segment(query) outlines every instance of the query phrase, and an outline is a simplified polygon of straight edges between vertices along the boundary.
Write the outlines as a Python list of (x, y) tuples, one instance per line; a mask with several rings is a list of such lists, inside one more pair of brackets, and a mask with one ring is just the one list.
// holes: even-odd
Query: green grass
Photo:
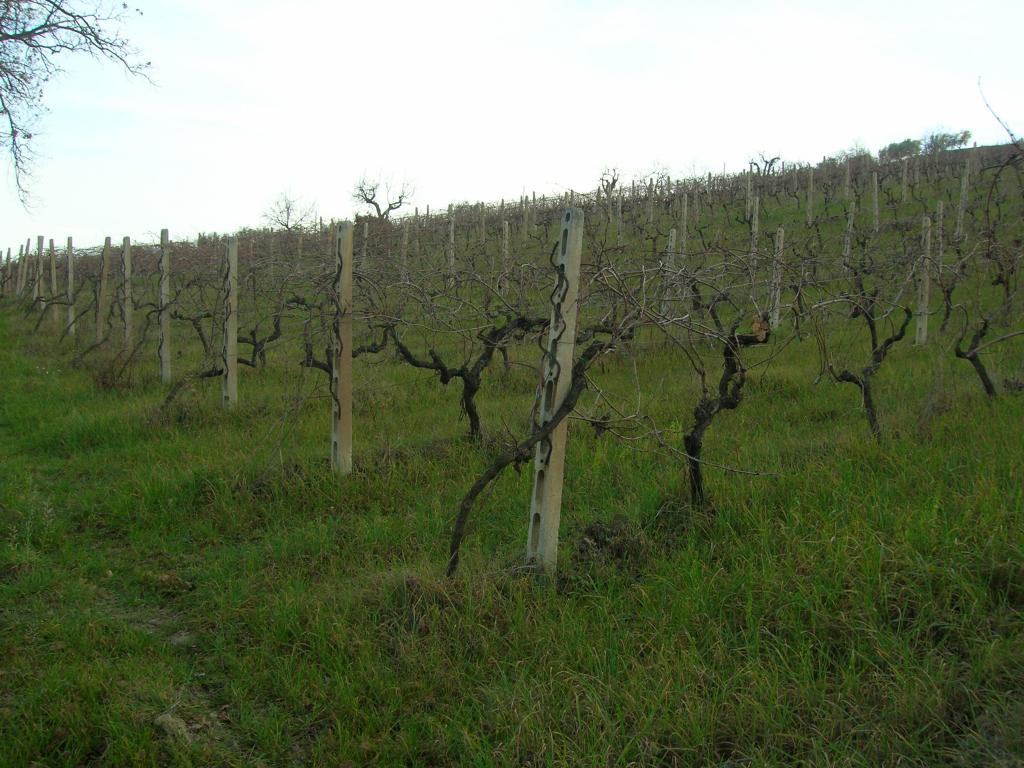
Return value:
[[(465, 440), (457, 392), (385, 355), (356, 361), (356, 472), (340, 482), (326, 469), (328, 404), (318, 396), (317, 372), (242, 370), (238, 412), (219, 411), (217, 381), (203, 382), (154, 424), (151, 416), (164, 394), (147, 366), (131, 391), (104, 390), (47, 345), (13, 309), (0, 314), (0, 765), (57, 765), (1019, 765), (1024, 758), (1024, 431), (1024, 397), (1007, 394), (987, 403), (967, 363), (954, 360), (942, 335), (923, 351), (901, 342), (876, 377), (885, 441), (872, 441), (853, 387), (814, 382), (818, 366), (812, 339), (790, 345), (770, 367), (752, 372), (741, 408), (718, 417), (706, 438), (707, 460), (765, 473), (751, 477), (707, 470), (715, 515), (695, 515), (685, 504), (686, 480), (679, 460), (572, 425), (564, 502), (559, 576), (553, 584), (516, 573), (525, 545), (530, 473), (507, 473), (486, 493), (475, 512), (458, 579), (442, 578), (454, 508), (490, 454)], [(687, 427), (697, 393), (684, 361), (656, 348), (611, 358), (595, 374), (608, 389), (630, 392), (638, 375), (646, 406), (663, 425)], [(488, 370), (480, 397), (485, 429), (493, 436), (505, 418), (521, 419), (534, 393), (532, 372)], [(995, 365), (1009, 375), (1020, 366), (1020, 350), (1008, 346)], [(156, 722), (165, 713), (181, 720), (189, 736), (176, 738)]]

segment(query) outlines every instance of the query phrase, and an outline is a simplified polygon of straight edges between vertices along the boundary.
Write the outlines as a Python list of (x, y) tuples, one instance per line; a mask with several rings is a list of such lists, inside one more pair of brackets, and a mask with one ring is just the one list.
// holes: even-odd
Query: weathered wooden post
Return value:
[(170, 304), (171, 300), (170, 271), (170, 255), (169, 232), (165, 227), (160, 233), (159, 290), (159, 319), (160, 335), (159, 346), (160, 378), (162, 383), (166, 385), (171, 383), (172, 374), (171, 369), (171, 343)]
[(782, 278), (784, 267), (783, 259), (784, 239), (784, 229), (781, 225), (777, 230), (775, 237), (770, 302), (770, 327), (773, 331), (778, 328), (780, 320)]
[(752, 261), (752, 268), (756, 268), (758, 253), (759, 223), (759, 195), (754, 195), (750, 218), (748, 220), (750, 223), (750, 257)]
[(810, 167), (808, 170), (808, 183), (806, 199), (806, 219), (808, 227), (812, 226), (814, 221), (813, 207), (814, 189), (814, 168)]
[(965, 163), (962, 175), (960, 195), (958, 207), (955, 238), (958, 243), (962, 241), (964, 234), (964, 221), (967, 202), (969, 183), (970, 165), (969, 160)]
[(501, 257), (501, 271), (503, 272), (508, 269), (510, 257), (510, 233), (509, 222), (503, 219), (502, 226)]
[(130, 353), (133, 341), (133, 318), (134, 306), (132, 286), (132, 255), (130, 237), (124, 237), (122, 248), (122, 289), (123, 311), (123, 345), (124, 351)]
[(369, 227), (368, 222), (364, 221), (362, 231), (361, 263), (361, 269), (367, 269), (368, 263), (368, 246), (369, 234), (368, 229)]
[(675, 254), (677, 234), (677, 230), (673, 227), (669, 232), (663, 264), (663, 274), (664, 280), (663, 297), (661, 305), (661, 312), (662, 316), (666, 316), (669, 310), (668, 299), (675, 293), (672, 289), (675, 283), (674, 274), (676, 270), (676, 263)]
[(916, 323), (915, 344), (919, 346), (926, 344), (928, 332), (930, 280), (931, 264), (931, 219), (926, 215), (922, 221), (922, 257), (920, 263), (920, 269), (918, 277), (918, 302)]
[(617, 246), (621, 247), (624, 243), (624, 227), (622, 210), (623, 198), (623, 191), (620, 189), (619, 193), (616, 200), (615, 219), (616, 217), (616, 238)]
[(745, 175), (746, 198), (745, 201), (746, 206), (745, 211), (745, 220), (749, 223), (751, 219), (753, 202), (752, 173), (749, 165)]
[(32, 296), (33, 302), (40, 299), (42, 303), (42, 311), (45, 312), (46, 308), (46, 301), (42, 294), (43, 253), (44, 243), (44, 236), (40, 235), (37, 238), (37, 244), (36, 267), (33, 283), (33, 294)]
[(879, 191), (878, 174), (877, 170), (872, 170), (872, 221), (873, 233), (878, 234), (880, 230), (879, 195)]
[(108, 288), (107, 284), (110, 261), (111, 238), (106, 236), (101, 256), (101, 264), (97, 300), (95, 330), (95, 343), (100, 344), (104, 338), (104, 328), (107, 314)]
[(53, 238), (48, 240), (48, 246), (50, 281), (50, 295), (51, 299), (55, 298), (58, 293), (57, 268), (56, 263), (56, 253)]
[(682, 195), (680, 223), (680, 236), (679, 253), (684, 267), (687, 253), (688, 227), (688, 217), (689, 199), (688, 192), (684, 191)]
[(409, 226), (409, 221), (406, 216), (402, 221), (401, 242), (399, 258), (399, 279), (404, 282), (409, 281), (408, 264), (408, 252), (410, 236)]
[(346, 220), (336, 224), (334, 242), (335, 259), (334, 302), (334, 317), (332, 329), (332, 352), (331, 381), (332, 413), (331, 471), (343, 476), (352, 472), (352, 397), (353, 393), (352, 372), (353, 367), (352, 346), (352, 255), (353, 225)]
[(15, 293), (19, 298), (23, 295), (26, 282), (28, 258), (24, 251), (24, 247), (19, 245), (17, 280), (15, 287)]
[(448, 230), (447, 253), (447, 261), (449, 276), (454, 276), (455, 272), (455, 221), (453, 209), (453, 205), (449, 203), (448, 210)]
[(852, 246), (854, 238), (855, 226), (855, 212), (856, 206), (852, 200), (848, 205), (847, 225), (844, 233), (843, 246), (843, 263), (844, 269), (850, 270), (850, 261), (852, 253)]
[(72, 338), (76, 338), (76, 322), (75, 305), (76, 297), (74, 275), (73, 238), (69, 236), (66, 242), (66, 290), (68, 306), (67, 309), (67, 326), (66, 324), (67, 335)]
[[(574, 208), (567, 210), (563, 217), (560, 245), (556, 252), (557, 283), (552, 296), (552, 314), (547, 348), (542, 362), (543, 376), (539, 423), (542, 428), (549, 423), (562, 404), (571, 384), (577, 313), (577, 303), (584, 223), (583, 211)], [(555, 570), (557, 558), (559, 526), (568, 420), (564, 418), (536, 448), (527, 549), (527, 562), (551, 575)]]
[(237, 264), (238, 250), (237, 237), (232, 236), (227, 239), (223, 269), (224, 310), (222, 354), (222, 404), (225, 409), (236, 408), (238, 396), (237, 340), (238, 328), (238, 295)]

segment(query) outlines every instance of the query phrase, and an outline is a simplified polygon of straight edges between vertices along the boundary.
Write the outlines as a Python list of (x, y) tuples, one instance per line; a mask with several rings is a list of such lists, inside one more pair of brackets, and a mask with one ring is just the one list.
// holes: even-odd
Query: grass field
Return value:
[[(265, 368), (241, 368), (239, 409), (223, 411), (217, 379), (200, 379), (165, 407), (151, 325), (131, 377), (109, 375), (118, 335), (82, 362), (20, 303), (0, 299), (0, 765), (474, 766), (1024, 765), (1024, 393), (1024, 335), (990, 348), (985, 357), (1000, 395), (986, 398), (971, 367), (951, 353), (963, 319), (939, 331), (940, 295), (934, 288), (930, 342), (915, 348), (912, 326), (873, 379), (883, 438), (871, 437), (858, 389), (823, 376), (814, 335), (795, 335), (788, 316), (768, 343), (743, 352), (750, 369), (739, 408), (718, 414), (704, 441), (709, 510), (691, 506), (683, 458), (646, 440), (628, 441), (575, 420), (570, 428), (558, 574), (550, 580), (523, 570), (531, 471), (505, 472), (476, 503), (457, 578), (444, 578), (453, 516), (462, 496), (510, 438), (526, 435), (538, 378), (539, 349), (528, 339), (512, 349), (510, 368), (494, 359), (478, 396), (485, 438), (469, 441), (456, 382), (441, 388), (436, 374), (401, 363), (392, 347), (354, 360), (355, 473), (341, 480), (327, 466), (330, 402), (323, 372), (300, 366), (304, 316), (291, 314)], [(646, 328), (595, 364), (582, 403), (593, 411), (596, 387), (645, 414), (678, 452), (701, 393), (692, 367), (677, 349)], [(920, 246), (920, 217), (944, 199), (950, 233), (960, 186), (955, 163), (898, 204), (892, 176), (887, 177), (882, 232), (872, 236), (865, 188), (860, 189), (857, 256), (882, 295), (913, 304), (907, 272)], [(970, 266), (955, 298), (968, 304), (970, 324), (1002, 302), (980, 232), (995, 209), (1004, 264), (1019, 264), (1020, 180), (1006, 173), (996, 203), (987, 203), (986, 177), (973, 183), (964, 246)], [(837, 266), (848, 219), (836, 186), (812, 234), (798, 194), (778, 191), (761, 202), (760, 253), (771, 253), (775, 226), (786, 225), (789, 259), (821, 259), (823, 301), (849, 276)], [(689, 243), (710, 270), (751, 245), (740, 194), (708, 206)], [(655, 269), (678, 211), (659, 210), (653, 223), (640, 203), (625, 212), (631, 240), (608, 257)], [(219, 245), (191, 250), (177, 281), (206, 270), (181, 306), (206, 311), (216, 345)], [(821, 315), (831, 354), (855, 371), (868, 362), (867, 330), (844, 306)], [(476, 333), (452, 334), (424, 310), (411, 310), (401, 331), (423, 357), (430, 343), (455, 362)], [(251, 285), (243, 279), (241, 328), (267, 318), (278, 286), (268, 271), (259, 289), (250, 249)], [(212, 359), (182, 320), (175, 325), (175, 376), (201, 371)], [(547, 313), (547, 245), (539, 235), (523, 257), (538, 267), (531, 312)], [(425, 276), (441, 275), (448, 225), (439, 217), (424, 234)], [(289, 278), (310, 286), (334, 268), (316, 248)], [(153, 301), (153, 254), (144, 252), (135, 301)], [(585, 248), (616, 244), (616, 235), (595, 218)], [(715, 384), (722, 350), (693, 342)], [(991, 337), (1019, 328), (1019, 296)], [(98, 265), (83, 258), (82, 304)], [(460, 234), (460, 254), (476, 242), (474, 218)], [(582, 313), (592, 322), (606, 310), (592, 295)], [(456, 318), (467, 329), (492, 320), (483, 312)], [(470, 258), (494, 264), (497, 239)], [(750, 324), (741, 287), (734, 320)], [(92, 313), (85, 314), (79, 338), (93, 338)], [(356, 345), (378, 335), (361, 322)], [(325, 326), (310, 312), (320, 350)], [(954, 242), (938, 274), (951, 274)]]
[[(453, 510), (489, 457), (465, 439), (456, 392), (385, 354), (355, 364), (356, 472), (341, 482), (326, 467), (327, 408), (323, 399), (293, 400), (294, 370), (241, 371), (242, 405), (234, 414), (219, 410), (217, 381), (201, 385), (158, 420), (152, 417), (165, 392), (147, 372), (131, 390), (106, 389), (30, 333), (31, 323), (9, 306), (0, 318), (0, 765), (1022, 765), (1024, 746), (1024, 396), (1009, 394), (987, 401), (967, 363), (954, 359), (942, 335), (921, 350), (901, 342), (878, 375), (876, 396), (886, 438), (878, 445), (868, 433), (856, 389), (821, 381), (812, 339), (791, 343), (770, 366), (752, 372), (741, 408), (718, 417), (707, 437), (706, 460), (764, 473), (754, 477), (707, 470), (715, 514), (690, 511), (681, 461), (574, 424), (571, 428), (559, 574), (553, 583), (517, 572), (525, 543), (531, 473), (506, 473), (477, 508), (457, 579), (442, 578)], [(698, 392), (684, 364), (657, 347), (617, 354), (597, 374), (606, 386), (628, 390), (637, 376), (649, 410), (664, 424), (687, 427)], [(534, 390), (534, 372), (495, 366), (480, 394), (484, 425), (493, 438), (508, 413), (524, 414)], [(1004, 374), (1022, 367), (1007, 345)]]

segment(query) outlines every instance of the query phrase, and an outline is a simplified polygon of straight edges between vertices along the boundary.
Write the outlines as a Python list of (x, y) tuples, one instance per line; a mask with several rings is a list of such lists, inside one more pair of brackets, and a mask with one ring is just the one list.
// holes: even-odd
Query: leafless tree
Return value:
[(392, 213), (407, 204), (414, 190), (404, 181), (393, 197), (391, 188), (385, 185), (383, 199), (379, 199), (381, 181), (372, 181), (363, 176), (356, 184), (353, 190), (352, 199), (358, 203), (366, 205), (372, 208), (378, 221), (388, 220)]
[(58, 57), (79, 53), (114, 62), (130, 74), (144, 76), (150, 63), (137, 60), (138, 53), (118, 29), (129, 13), (127, 4), (68, 0), (4, 0), (0, 5), (0, 139), (6, 147), (14, 173), (15, 184), (23, 204), (29, 199), (27, 184), (32, 157), (31, 144), (35, 126), (45, 110), (41, 100), (45, 84), (63, 71)]
[(283, 230), (287, 232), (304, 229), (312, 223), (315, 218), (315, 210), (313, 205), (306, 205), (297, 199), (286, 193), (281, 193), (266, 210), (263, 215), (264, 222), (272, 228)]

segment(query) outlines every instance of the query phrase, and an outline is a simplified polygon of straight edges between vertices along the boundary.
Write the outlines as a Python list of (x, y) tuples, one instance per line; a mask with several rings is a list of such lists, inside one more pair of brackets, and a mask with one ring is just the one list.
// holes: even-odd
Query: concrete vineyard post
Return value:
[(132, 255), (130, 239), (124, 236), (122, 250), (122, 293), (124, 318), (123, 323), (123, 342), (125, 351), (129, 352), (131, 348), (133, 339), (133, 313), (134, 309), (132, 287)]
[(73, 239), (69, 236), (66, 242), (66, 290), (68, 306), (67, 313), (67, 333), (71, 338), (76, 338), (75, 292), (73, 246)]
[(689, 201), (688, 192), (684, 191), (682, 195), (680, 225), (680, 235), (679, 252), (683, 266), (685, 266), (685, 261), (687, 250), (688, 228), (688, 213)]
[(168, 229), (162, 229), (160, 235), (159, 288), (159, 320), (160, 336), (159, 345), (160, 379), (164, 385), (170, 384), (172, 376), (171, 369), (170, 295), (170, 257), (169, 234)]
[(872, 170), (872, 221), (873, 233), (878, 234), (880, 230), (879, 198), (878, 174), (877, 170)]
[(369, 227), (368, 222), (364, 222), (362, 229), (361, 265), (361, 269), (366, 269), (368, 260), (368, 241), (369, 237), (368, 228)]
[(850, 202), (848, 209), (847, 224), (843, 241), (843, 265), (845, 269), (850, 270), (850, 260), (852, 253), (852, 246), (854, 237), (855, 225), (855, 203)]
[(224, 311), (222, 350), (222, 404), (225, 409), (236, 408), (238, 396), (237, 340), (238, 328), (238, 285), (237, 276), (238, 248), (237, 237), (232, 236), (227, 239), (223, 268)]
[(901, 165), (901, 202), (906, 203), (908, 199), (908, 159), (903, 157)]
[(806, 202), (806, 218), (808, 227), (812, 226), (814, 221), (813, 207), (814, 187), (814, 169), (812, 167), (808, 169), (808, 184)]
[(759, 195), (755, 195), (753, 201), (751, 215), (748, 220), (750, 223), (750, 257), (752, 261), (752, 268), (756, 266), (758, 251), (759, 225)]
[(781, 225), (777, 230), (775, 238), (770, 303), (770, 327), (773, 331), (779, 326), (783, 267), (784, 229)]
[(455, 270), (455, 221), (454, 217), (453, 206), (450, 204), (448, 208), (448, 226), (447, 255), (447, 264), (449, 276), (454, 276)]
[(669, 232), (664, 261), (664, 268), (665, 286), (663, 290), (663, 298), (661, 306), (661, 314), (666, 316), (669, 310), (667, 299), (673, 293), (672, 288), (675, 281), (674, 276), (676, 269), (676, 261), (675, 256), (677, 233), (676, 228), (671, 228)]
[(957, 221), (955, 235), (956, 242), (960, 242), (963, 238), (964, 230), (964, 222), (967, 200), (969, 183), (970, 165), (968, 160), (964, 166), (961, 182), (960, 195), (957, 214)]
[(851, 199), (851, 164), (850, 159), (848, 156), (845, 160), (844, 185), (844, 199), (848, 201)]
[(334, 315), (332, 335), (331, 395), (332, 399), (331, 470), (342, 477), (352, 472), (352, 360), (352, 255), (353, 225), (346, 220), (336, 225), (334, 239), (335, 274), (334, 287)]
[(101, 258), (100, 276), (97, 297), (95, 332), (95, 344), (102, 343), (104, 336), (104, 326), (107, 312), (108, 290), (108, 277), (110, 262), (111, 238), (105, 237)]
[[(48, 255), (50, 279), (49, 282), (49, 300), (51, 304), (55, 301), (58, 292), (57, 279), (56, 254), (54, 242), (52, 238), (48, 242)], [(54, 306), (51, 315), (51, 322), (59, 327), (59, 311), (57, 306)]]
[(45, 313), (46, 305), (45, 298), (42, 298), (42, 284), (43, 260), (44, 236), (40, 235), (37, 238), (37, 244), (36, 267), (33, 283), (33, 293), (32, 298), (34, 302), (41, 299), (42, 303), (42, 309)]
[(408, 257), (409, 235), (409, 222), (407, 218), (402, 221), (402, 236), (400, 252), (399, 274), (400, 280), (404, 282), (408, 281)]
[(23, 294), (27, 270), (27, 259), (23, 250), (23, 246), (19, 245), (17, 277), (15, 288), (15, 294), (19, 297)]
[(925, 215), (922, 221), (922, 256), (919, 264), (918, 287), (918, 302), (916, 323), (915, 344), (919, 346), (926, 344), (928, 333), (928, 315), (931, 263), (931, 219)]
[(753, 202), (752, 181), (752, 175), (749, 166), (745, 174), (746, 198), (746, 214), (745, 212), (746, 221), (750, 222), (751, 220)]
[(616, 224), (616, 238), (617, 246), (621, 246), (624, 244), (623, 217), (622, 213), (623, 193), (621, 189), (620, 190), (616, 200), (616, 208), (615, 212)]
[(500, 270), (503, 272), (508, 269), (510, 254), (510, 230), (508, 220), (503, 220), (502, 225), (501, 258), (502, 260)]
[[(572, 207), (563, 215), (560, 245), (557, 249), (555, 262), (558, 272), (556, 288), (552, 295), (552, 311), (547, 348), (542, 362), (543, 375), (539, 422), (542, 427), (549, 423), (562, 404), (571, 385), (577, 313), (577, 303), (584, 223), (583, 211)], [(568, 420), (563, 419), (547, 438), (536, 445), (533, 487), (527, 545), (527, 562), (552, 575), (556, 566)]]

